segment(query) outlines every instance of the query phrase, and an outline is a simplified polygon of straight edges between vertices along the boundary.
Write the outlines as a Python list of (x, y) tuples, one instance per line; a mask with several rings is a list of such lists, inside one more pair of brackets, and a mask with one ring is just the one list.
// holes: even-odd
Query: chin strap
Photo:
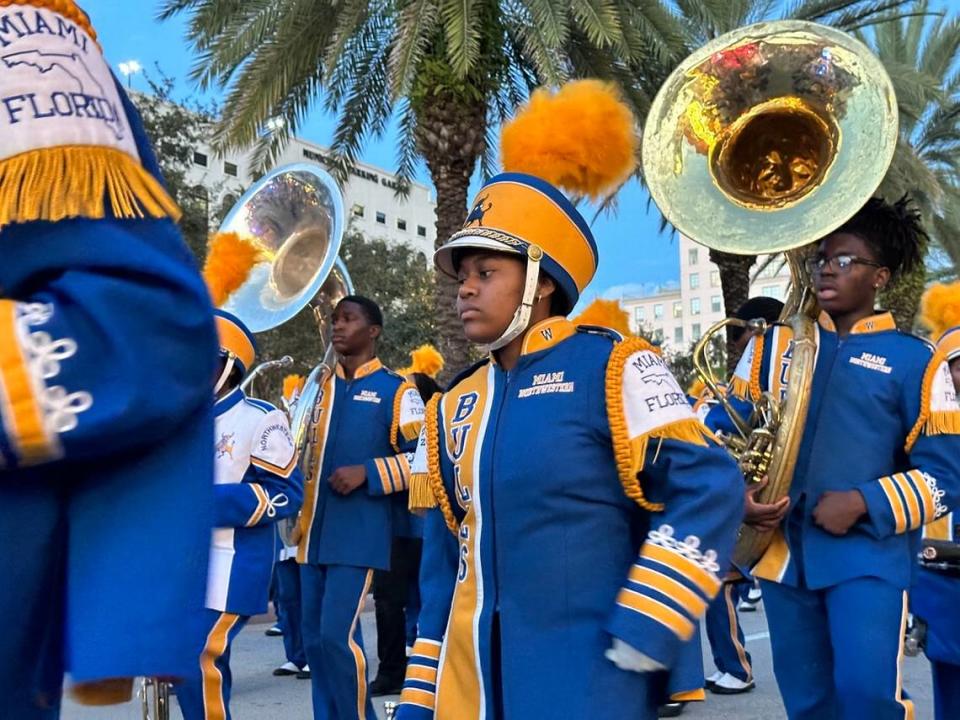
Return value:
[(231, 354), (229, 354), (223, 370), (216, 383), (213, 394), (218, 395), (229, 377), (235, 363), (235, 357)]
[(539, 277), (539, 268), (543, 253), (542, 249), (536, 244), (530, 244), (527, 249), (527, 259), (526, 276), (523, 296), (510, 324), (499, 338), (485, 347), (486, 352), (492, 352), (503, 348), (527, 329), (536, 299), (536, 294)]

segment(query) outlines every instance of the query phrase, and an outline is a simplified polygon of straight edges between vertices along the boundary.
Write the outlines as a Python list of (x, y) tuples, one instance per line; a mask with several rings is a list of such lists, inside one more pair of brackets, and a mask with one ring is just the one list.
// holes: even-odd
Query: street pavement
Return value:
[[(270, 672), (284, 661), (281, 638), (267, 638), (263, 632), (269, 625), (262, 622), (248, 625), (234, 644), (231, 666), (233, 670), (233, 693), (231, 711), (233, 720), (310, 720), (310, 682), (303, 680), (273, 677)], [(757, 687), (751, 692), (734, 696), (713, 696), (708, 691), (706, 702), (690, 704), (681, 717), (691, 720), (785, 720), (786, 716), (772, 673), (771, 655), (765, 617), (761, 606), (760, 611), (740, 614), (748, 649), (752, 655)], [(904, 682), (917, 706), (916, 720), (933, 720), (932, 691), (928, 665), (924, 657), (904, 659)], [(63, 720), (141, 720), (140, 707), (134, 703), (110, 708), (81, 708), (67, 700), (62, 716)], [(362, 625), (367, 653), (371, 666), (371, 680), (376, 669), (375, 646), (375, 625), (371, 600), (362, 615)], [(562, 709), (551, 705), (547, 698), (541, 718), (525, 718), (521, 720), (563, 720)], [(712, 660), (704, 640), (704, 662), (707, 675), (713, 671)], [(383, 700), (398, 700), (390, 697), (373, 699), (379, 718), (383, 718)], [(179, 710), (175, 707), (171, 717), (180, 719)]]

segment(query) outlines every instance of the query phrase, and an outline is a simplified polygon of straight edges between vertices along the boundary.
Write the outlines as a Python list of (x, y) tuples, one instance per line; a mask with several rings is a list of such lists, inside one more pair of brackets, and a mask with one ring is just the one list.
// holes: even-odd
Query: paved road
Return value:
[[(281, 639), (264, 637), (265, 624), (247, 626), (235, 643), (232, 665), (234, 676), (234, 693), (231, 705), (233, 720), (311, 720), (309, 682), (288, 678), (274, 678), (270, 671), (284, 660)], [(753, 657), (757, 686), (753, 692), (737, 696), (708, 696), (706, 702), (691, 705), (682, 716), (691, 720), (782, 720), (786, 717), (773, 678), (765, 618), (761, 608), (760, 612), (742, 614), (742, 621), (747, 638), (747, 646)], [(905, 683), (917, 705), (917, 720), (932, 720), (932, 694), (928, 666), (924, 658), (906, 658), (904, 675)], [(68, 702), (62, 720), (140, 720), (139, 708), (132, 704), (108, 709), (79, 708)], [(375, 628), (372, 610), (369, 606), (362, 616), (365, 644), (368, 649), (375, 648)], [(559, 709), (546, 705), (542, 720), (562, 720)], [(709, 652), (705, 652), (705, 665), (708, 674), (713, 670)], [(382, 717), (383, 699), (375, 700), (378, 717)], [(374, 669), (377, 660), (370, 658)], [(174, 710), (174, 717), (179, 718), (179, 712)], [(537, 717), (523, 720), (541, 720)]]

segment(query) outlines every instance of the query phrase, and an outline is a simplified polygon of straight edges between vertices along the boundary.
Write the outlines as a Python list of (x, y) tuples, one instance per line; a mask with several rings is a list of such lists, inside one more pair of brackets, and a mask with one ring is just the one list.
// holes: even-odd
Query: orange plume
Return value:
[(209, 241), (207, 257), (203, 269), (203, 276), (209, 289), (215, 307), (222, 307), (233, 293), (245, 283), (252, 269), (262, 258), (262, 251), (252, 241), (242, 238), (235, 233), (218, 233)]
[(425, 343), (411, 352), (411, 365), (396, 372), (406, 377), (414, 373), (423, 374), (435, 379), (437, 375), (443, 368), (445, 364), (444, 359), (438, 350), (432, 345)]
[(501, 130), (501, 150), (504, 169), (509, 172), (520, 172), (534, 175), (573, 194), (597, 199), (607, 195), (628, 179), (637, 165), (638, 137), (633, 113), (623, 100), (613, 84), (597, 80), (579, 80), (566, 83), (556, 93), (542, 87), (535, 91), (529, 101)]
[(283, 380), (282, 393), (283, 398), (289, 402), (301, 393), (305, 382), (305, 378), (298, 374), (290, 374), (285, 376)]
[(588, 305), (577, 317), (573, 319), (573, 323), (579, 325), (592, 325), (610, 328), (617, 331), (625, 337), (629, 337), (633, 335), (629, 325), (629, 315), (616, 300), (605, 300), (598, 298)]
[(931, 330), (934, 340), (951, 328), (960, 326), (960, 281), (949, 284), (934, 284), (925, 293), (921, 302), (921, 322)]

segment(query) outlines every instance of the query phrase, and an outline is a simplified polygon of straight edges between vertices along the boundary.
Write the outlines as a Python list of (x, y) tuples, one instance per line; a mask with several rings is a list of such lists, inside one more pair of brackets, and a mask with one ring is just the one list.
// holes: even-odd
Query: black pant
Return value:
[(377, 677), (392, 683), (402, 683), (406, 667), (406, 610), (411, 584), (418, 582), (418, 577), (422, 545), (422, 540), (418, 538), (395, 537), (392, 542), (391, 553), (391, 571), (375, 571), (373, 583), (377, 632), (377, 646), (379, 662)]

